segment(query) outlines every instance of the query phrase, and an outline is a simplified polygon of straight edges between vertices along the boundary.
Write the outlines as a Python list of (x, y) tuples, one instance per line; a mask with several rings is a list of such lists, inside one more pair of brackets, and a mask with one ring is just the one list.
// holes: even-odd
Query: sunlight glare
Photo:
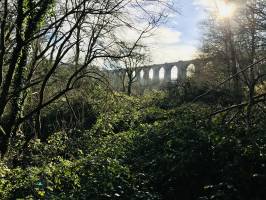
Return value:
[(233, 4), (224, 2), (223, 0), (222, 2), (221, 2), (218, 4), (219, 16), (223, 18), (229, 18), (233, 16), (235, 10), (235, 6)]

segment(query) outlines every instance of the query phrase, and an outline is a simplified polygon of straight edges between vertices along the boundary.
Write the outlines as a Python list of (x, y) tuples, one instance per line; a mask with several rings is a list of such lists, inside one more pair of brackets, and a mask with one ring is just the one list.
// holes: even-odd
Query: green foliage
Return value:
[(108, 100), (106, 108), (99, 108), (96, 120), (91, 127), (82, 129), (74, 128), (61, 130), (49, 136), (45, 143), (35, 139), (31, 141), (23, 151), (0, 165), (0, 199), (7, 199), (144, 199), (169, 199), (196, 200), (200, 199), (231, 200), (248, 200), (252, 199), (263, 200), (265, 195), (266, 167), (266, 145), (265, 125), (261, 123), (251, 131), (247, 132), (246, 127), (241, 127), (241, 122), (236, 126), (231, 126), (222, 125), (222, 120), (219, 116), (214, 120), (205, 120), (211, 111), (210, 107), (204, 104), (185, 104), (179, 107), (167, 102), (166, 94), (155, 92), (142, 97), (117, 96)]
[[(229, 89), (223, 87), (217, 88), (214, 86), (205, 82), (200, 81), (196, 79), (193, 78), (189, 80), (184, 80), (178, 81), (175, 83), (171, 83), (167, 86), (166, 90), (168, 95), (167, 99), (171, 101), (174, 106), (179, 105), (184, 103), (191, 102), (196, 98), (200, 96), (202, 97), (197, 101), (200, 102), (210, 105), (222, 105), (224, 106), (229, 105), (234, 103), (233, 98), (232, 91)], [(206, 91), (211, 91), (207, 94)], [(202, 96), (201, 95), (203, 94), (206, 94)]]

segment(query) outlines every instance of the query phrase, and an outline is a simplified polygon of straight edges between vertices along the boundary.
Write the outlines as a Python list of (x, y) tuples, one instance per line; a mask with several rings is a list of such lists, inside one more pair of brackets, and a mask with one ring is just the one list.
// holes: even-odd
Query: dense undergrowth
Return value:
[[(0, 165), (0, 199), (126, 199), (132, 199), (201, 200), (205, 199), (226, 200), (263, 200), (266, 195), (266, 146), (265, 119), (261, 118), (259, 124), (250, 131), (240, 124), (222, 125), (219, 116), (210, 120), (206, 117), (211, 111), (210, 106), (203, 103), (176, 105), (167, 98), (164, 93), (157, 92), (141, 97), (128, 97), (119, 95), (106, 101), (107, 106), (85, 104), (87, 111), (84, 123), (66, 126), (62, 129), (53, 124), (55, 112), (64, 108), (61, 103), (46, 112), (46, 125), (47, 137), (42, 141), (38, 139), (30, 141), (25, 149), (22, 144), (23, 138), (17, 138), (14, 142), (6, 159)], [(69, 123), (70, 113), (65, 112), (59, 116), (65, 116), (64, 120)]]

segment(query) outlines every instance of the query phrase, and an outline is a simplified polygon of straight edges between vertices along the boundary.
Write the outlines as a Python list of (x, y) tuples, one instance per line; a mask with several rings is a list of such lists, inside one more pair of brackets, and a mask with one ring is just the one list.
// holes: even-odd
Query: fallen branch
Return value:
[[(240, 108), (247, 106), (250, 103), (248, 102), (242, 102), (242, 103), (228, 107), (217, 111), (211, 114), (210, 113), (210, 117), (211, 117), (224, 112), (229, 111), (233, 109)], [(266, 93), (259, 95), (253, 98), (255, 104), (256, 103), (262, 102), (266, 101)]]

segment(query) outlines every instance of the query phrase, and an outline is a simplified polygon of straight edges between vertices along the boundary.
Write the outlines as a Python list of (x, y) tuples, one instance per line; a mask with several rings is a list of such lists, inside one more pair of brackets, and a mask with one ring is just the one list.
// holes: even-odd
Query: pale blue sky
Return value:
[(175, 0), (176, 2), (177, 10), (179, 7), (180, 13), (181, 14), (176, 14), (175, 20), (173, 21), (169, 21), (168, 26), (178, 30), (182, 33), (181, 38), (181, 40), (185, 43), (189, 44), (193, 44), (200, 39), (200, 35), (201, 33), (198, 27), (199, 22), (204, 18), (204, 7), (199, 5), (195, 4), (195, 0)]
[(157, 34), (156, 38), (151, 46), (151, 50), (152, 58), (153, 63), (157, 63), (172, 62), (180, 60), (185, 60), (193, 58), (196, 54), (196, 50), (200, 43), (201, 33), (198, 25), (204, 18), (204, 9), (206, 8), (204, 4), (207, 0), (175, 0), (175, 7), (181, 13), (173, 13), (169, 18), (166, 24), (162, 25), (155, 34)]

